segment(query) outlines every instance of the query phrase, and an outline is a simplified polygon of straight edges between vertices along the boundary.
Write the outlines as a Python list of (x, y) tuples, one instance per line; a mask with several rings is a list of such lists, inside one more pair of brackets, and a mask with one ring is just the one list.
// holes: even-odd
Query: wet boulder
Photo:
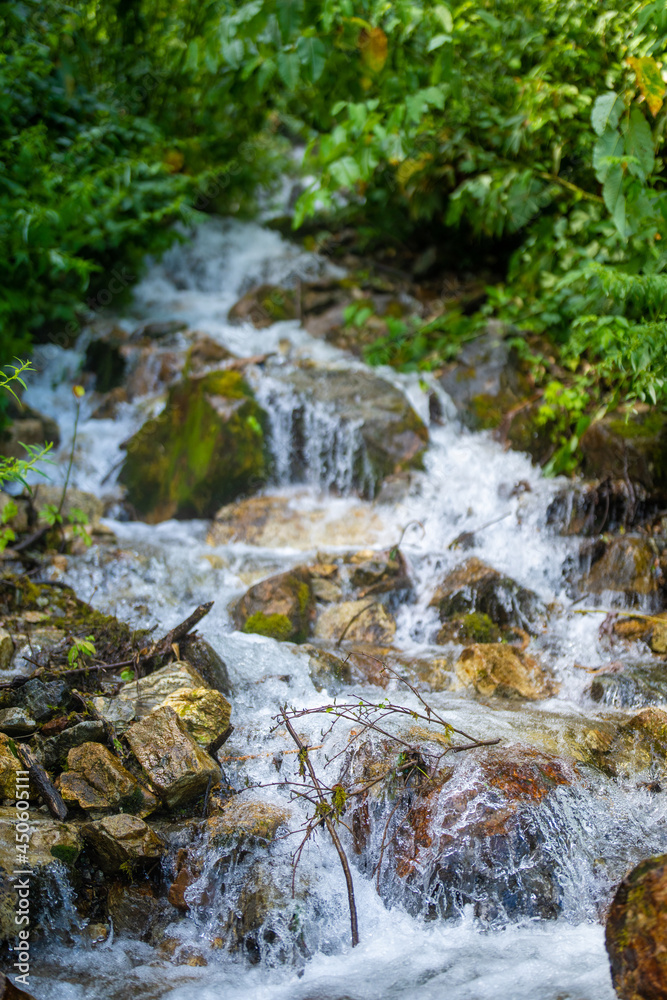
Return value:
[(127, 353), (125, 349), (128, 337), (126, 332), (120, 328), (115, 327), (90, 341), (86, 349), (83, 365), (84, 371), (92, 373), (95, 377), (95, 390), (102, 395), (121, 386), (127, 371)]
[(407, 597), (412, 587), (405, 559), (398, 548), (376, 552), (365, 550), (356, 553), (349, 559), (350, 583), (355, 590), (357, 598), (366, 598), (368, 595), (390, 593), (399, 598)]
[(206, 687), (190, 688), (184, 687), (175, 691), (164, 700), (163, 704), (174, 709), (185, 724), (186, 728), (201, 747), (209, 747), (229, 726), (231, 711), (231, 705), (221, 693)]
[(589, 693), (593, 701), (615, 708), (636, 708), (646, 706), (667, 704), (667, 679), (664, 668), (664, 662), (655, 660), (650, 662), (631, 663), (625, 664), (618, 662), (608, 671), (597, 673), (590, 685)]
[(648, 516), (656, 511), (655, 504), (649, 500), (648, 491), (639, 484), (622, 479), (606, 479), (599, 481), (569, 483), (555, 495), (547, 510), (547, 524), (554, 526), (563, 536), (579, 535), (590, 537), (598, 535), (605, 531), (616, 531), (620, 528), (627, 529), (645, 522)]
[(651, 493), (664, 495), (667, 490), (667, 419), (664, 414), (648, 409), (634, 414), (616, 413), (609, 414), (593, 422), (581, 436), (580, 443), (586, 474), (600, 479), (611, 478), (621, 478), (632, 483), (637, 483)]
[(84, 825), (81, 830), (89, 854), (97, 866), (107, 873), (118, 872), (124, 864), (138, 869), (146, 866), (162, 856), (165, 851), (165, 845), (161, 838), (139, 817), (123, 813), (119, 813)]
[(487, 616), (490, 622), (501, 628), (518, 628), (533, 632), (538, 621), (545, 610), (537, 595), (475, 557), (471, 557), (448, 574), (437, 589), (429, 605), (436, 608), (442, 623), (474, 613)]
[[(58, 862), (72, 866), (83, 849), (83, 844), (78, 826), (72, 823), (65, 823), (54, 820), (37, 811), (31, 811), (29, 822), (31, 831), (27, 859), (33, 872), (41, 876)], [(0, 868), (9, 874), (15, 870), (18, 858), (16, 834), (16, 810), (9, 807), (0, 809)]]
[(303, 642), (310, 632), (314, 603), (311, 585), (311, 575), (306, 567), (297, 567), (292, 570), (269, 578), (251, 587), (235, 605), (232, 614), (236, 627), (248, 633), (260, 634), (283, 641)]
[(296, 296), (293, 290), (270, 284), (263, 284), (249, 291), (230, 308), (228, 315), (228, 319), (233, 322), (250, 322), (258, 329), (262, 329), (280, 321), (291, 320), (297, 318), (297, 307)]
[(70, 750), (67, 756), (67, 770), (61, 774), (58, 783), (63, 800), (69, 804), (74, 803), (92, 815), (121, 811), (139, 816), (146, 816), (158, 808), (159, 802), (152, 793), (140, 785), (119, 759), (100, 743), (85, 743)]
[[(380, 865), (380, 893), (400, 897), (407, 909), (431, 918), (455, 916), (470, 904), (478, 918), (489, 924), (519, 917), (556, 918), (561, 908), (561, 865), (568, 852), (569, 834), (566, 817), (553, 808), (555, 795), (577, 781), (576, 767), (566, 760), (520, 745), (482, 749), (457, 758), (434, 779), (413, 783), (398, 801), (396, 787), (386, 801), (378, 791), (354, 805), (355, 815), (347, 818), (356, 834), (355, 842), (361, 865), (372, 872), (378, 862), (378, 845), (387, 843)], [(390, 810), (396, 810), (387, 827)]]
[(545, 672), (534, 658), (505, 644), (491, 643), (489, 644), (475, 644), (465, 648), (455, 666), (456, 676), (461, 687), (472, 687), (479, 694), (513, 699), (520, 698), (531, 700), (539, 700), (549, 697), (555, 693), (556, 687), (553, 681)]
[(667, 780), (667, 711), (656, 707), (647, 707), (627, 721), (620, 725), (614, 738), (596, 757), (596, 761), (604, 772), (612, 776), (628, 778), (643, 776), (648, 780), (656, 780), (660, 782)]
[(309, 550), (321, 545), (352, 546), (373, 544), (387, 534), (381, 519), (372, 505), (361, 503), (351, 508), (348, 504), (340, 515), (333, 514), (331, 502), (314, 507), (311, 499), (307, 509), (300, 509), (297, 497), (273, 496), (249, 497), (222, 508), (217, 514), (207, 540), (212, 545), (223, 545), (233, 542), (241, 542), (262, 547), (287, 547), (299, 550)]
[(315, 638), (321, 641), (347, 642), (380, 645), (392, 644), (396, 629), (396, 622), (392, 614), (378, 601), (367, 599), (366, 600), (346, 601), (325, 607), (318, 617), (315, 628)]
[(233, 360), (236, 356), (211, 337), (202, 335), (197, 337), (189, 350), (186, 358), (185, 371), (189, 374), (200, 374), (203, 370), (207, 370), (226, 361)]
[(580, 562), (584, 568), (588, 562), (590, 567), (581, 580), (579, 587), (582, 591), (597, 594), (608, 592), (621, 593), (633, 598), (657, 596), (662, 589), (664, 581), (659, 554), (653, 540), (644, 535), (628, 535), (615, 536), (607, 540), (600, 539), (583, 547), (580, 556)]
[(144, 719), (133, 724), (126, 733), (127, 740), (146, 777), (167, 807), (173, 809), (191, 802), (220, 782), (220, 769), (216, 762), (197, 744), (176, 712), (169, 706), (162, 706), (155, 709)]
[(290, 810), (270, 802), (250, 798), (244, 794), (238, 794), (223, 804), (222, 809), (207, 820), (207, 832), (211, 844), (223, 844), (232, 840), (255, 841), (272, 841), (279, 828), (288, 821), (291, 815)]
[(618, 996), (624, 1000), (667, 1000), (667, 855), (660, 855), (641, 862), (629, 872), (618, 887), (607, 916), (605, 931), (605, 941), (610, 963), (612, 981)]
[(0, 732), (11, 737), (17, 737), (29, 735), (35, 732), (37, 728), (37, 724), (25, 707), (17, 706), (0, 710)]
[(115, 933), (120, 936), (149, 941), (164, 919), (163, 907), (150, 885), (145, 883), (133, 884), (117, 881), (110, 887), (107, 902), (107, 911), (113, 925)]
[(197, 378), (187, 378), (170, 388), (164, 410), (160, 415), (148, 421), (126, 444), (127, 456), (118, 479), (127, 489), (128, 500), (141, 517), (152, 523), (175, 517), (212, 517), (221, 505), (235, 499), (239, 494), (255, 491), (266, 477), (266, 460), (263, 428), (265, 417), (240, 374), (230, 371), (219, 371)]
[[(401, 392), (390, 383), (369, 372), (305, 367), (287, 372), (273, 373), (274, 382), (283, 384), (294, 396), (284, 410), (292, 442), (290, 474), (296, 482), (318, 466), (323, 484), (342, 489), (356, 488), (364, 497), (371, 498), (377, 494), (385, 478), (404, 470), (421, 468), (428, 439), (427, 428)], [(306, 458), (313, 446), (320, 448), (319, 459)], [(337, 455), (343, 456), (344, 470), (337, 473)], [(277, 392), (272, 402), (278, 408), (281, 397)], [(311, 409), (313, 400), (317, 400), (318, 412)]]

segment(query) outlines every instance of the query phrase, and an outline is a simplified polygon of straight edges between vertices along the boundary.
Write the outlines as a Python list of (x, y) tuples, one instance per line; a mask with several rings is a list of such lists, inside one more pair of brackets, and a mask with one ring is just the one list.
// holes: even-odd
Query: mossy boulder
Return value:
[(667, 855), (660, 855), (640, 862), (623, 880), (617, 889), (607, 917), (605, 933), (605, 941), (610, 962), (612, 981), (618, 996), (627, 1000), (667, 1000)]
[[(470, 632), (480, 632), (486, 624), (489, 629), (488, 636), (493, 636), (489, 625), (495, 625), (501, 628), (518, 628), (532, 631), (545, 610), (537, 595), (473, 556), (457, 567), (446, 576), (431, 599), (430, 606), (437, 608), (441, 622), (446, 623), (453, 619), (466, 619), (465, 626)], [(484, 617), (470, 619), (473, 614)]]
[(165, 408), (159, 416), (148, 421), (126, 444), (127, 455), (118, 480), (126, 486), (128, 499), (140, 517), (152, 523), (175, 517), (212, 517), (220, 506), (242, 494), (255, 491), (266, 478), (267, 469), (264, 431), (265, 416), (239, 372), (217, 371), (198, 378), (187, 378), (170, 388)]
[(264, 635), (282, 641), (304, 642), (309, 634), (314, 606), (314, 598), (311, 586), (311, 575), (306, 567), (297, 567), (292, 570), (269, 578), (251, 587), (233, 608), (233, 618), (237, 628), (246, 632)]

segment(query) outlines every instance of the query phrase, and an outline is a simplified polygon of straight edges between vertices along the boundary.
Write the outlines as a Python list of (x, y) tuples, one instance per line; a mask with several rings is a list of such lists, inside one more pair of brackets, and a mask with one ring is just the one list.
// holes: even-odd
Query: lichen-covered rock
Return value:
[(117, 872), (122, 866), (128, 863), (132, 866), (141, 867), (161, 857), (165, 850), (165, 844), (143, 820), (136, 816), (122, 813), (106, 817), (95, 822), (85, 824), (80, 830), (89, 853), (97, 865), (107, 873)]
[(233, 838), (252, 839), (267, 841), (273, 839), (279, 827), (288, 821), (291, 814), (290, 810), (272, 803), (250, 798), (243, 794), (239, 794), (226, 802), (220, 812), (209, 818), (207, 822), (208, 835), (212, 844), (221, 843)]
[(177, 808), (197, 798), (220, 781), (220, 769), (216, 763), (195, 741), (174, 709), (168, 706), (162, 706), (155, 709), (144, 719), (133, 724), (127, 732), (126, 738), (145, 775), (164, 803), (169, 808)]
[(231, 705), (221, 693), (205, 687), (197, 688), (181, 688), (168, 696), (163, 704), (174, 709), (184, 722), (188, 730), (200, 746), (207, 747), (219, 737), (229, 725), (231, 713)]
[(133, 776), (106, 747), (98, 743), (86, 743), (70, 750), (67, 757), (68, 770), (62, 773), (59, 779), (60, 791), (65, 803), (75, 803), (87, 812), (97, 814), (120, 811), (140, 816), (146, 816), (156, 809), (159, 803), (153, 794), (141, 786)]
[(368, 372), (304, 367), (292, 371), (272, 373), (275, 381), (284, 383), (298, 397), (291, 400), (285, 415), (291, 422), (290, 433), (293, 442), (290, 473), (296, 481), (307, 471), (304, 462), (310, 435), (306, 411), (315, 399), (319, 408), (327, 411), (326, 443), (332, 454), (341, 453), (345, 455), (345, 482), (338, 483), (334, 473), (335, 459), (328, 462), (322, 472), (328, 484), (356, 488), (367, 498), (375, 496), (385, 478), (402, 470), (422, 468), (423, 457), (428, 440), (427, 428), (401, 392), (390, 383)]
[(181, 661), (174, 661), (145, 677), (126, 683), (115, 697), (111, 698), (100, 697), (93, 699), (93, 704), (98, 711), (122, 733), (133, 720), (143, 718), (160, 705), (173, 693), (183, 688), (199, 688), (207, 686), (205, 680), (189, 662)]
[[(59, 861), (69, 866), (74, 864), (83, 847), (79, 829), (74, 823), (63, 823), (47, 817), (42, 813), (31, 810), (29, 822), (31, 831), (27, 859), (32, 872), (40, 872)], [(16, 811), (10, 807), (0, 808), (0, 867), (7, 873), (13, 872), (18, 858), (16, 835)]]
[(8, 799), (14, 800), (16, 792), (16, 772), (23, 769), (23, 764), (20, 763), (16, 754), (14, 744), (12, 738), (0, 732), (0, 801)]
[(480, 695), (535, 700), (550, 697), (555, 691), (555, 685), (533, 658), (505, 644), (490, 643), (492, 644), (475, 644), (464, 649), (455, 667), (457, 679), (462, 687), (473, 687)]
[(657, 594), (661, 589), (664, 581), (657, 551), (653, 542), (644, 535), (625, 535), (612, 538), (608, 542), (600, 541), (582, 550), (581, 558), (584, 563), (590, 559), (591, 563), (590, 569), (581, 580), (580, 587), (581, 591), (599, 594), (607, 591), (621, 592), (630, 596), (647, 596)]
[(217, 514), (207, 540), (212, 545), (224, 545), (235, 541), (263, 547), (287, 547), (299, 550), (308, 550), (326, 545), (346, 547), (372, 544), (386, 539), (387, 531), (374, 507), (363, 502), (353, 506), (348, 502), (339, 515), (331, 501), (314, 506), (310, 497), (307, 509), (300, 509), (298, 496), (262, 496), (248, 498), (222, 508)]
[(624, 1000), (667, 1000), (667, 855), (660, 855), (643, 861), (630, 871), (618, 886), (606, 920), (605, 941), (610, 962), (612, 981), (618, 996)]
[(152, 523), (172, 517), (212, 517), (221, 505), (230, 501), (240, 494), (255, 491), (266, 477), (265, 443), (263, 431), (264, 415), (241, 376), (237, 372), (223, 371), (184, 380), (170, 388), (165, 408), (159, 416), (148, 421), (127, 444), (127, 456), (118, 479), (127, 487), (129, 501), (140, 516)]
[(304, 567), (297, 567), (292, 570), (269, 578), (251, 587), (233, 608), (233, 616), (236, 627), (246, 632), (264, 635), (283, 641), (303, 642), (309, 634), (313, 611), (313, 598), (310, 572)]
[(663, 781), (667, 778), (667, 712), (659, 708), (649, 706), (620, 726), (610, 746), (597, 756), (597, 761), (602, 769), (612, 776), (633, 777), (643, 774), (651, 778)]
[(477, 558), (473, 556), (448, 574), (437, 589), (430, 603), (431, 607), (437, 607), (441, 622), (473, 613), (484, 614), (499, 627), (517, 627), (532, 631), (538, 618), (545, 610), (535, 593), (521, 586), (510, 578), (503, 575)]
[(393, 640), (396, 629), (396, 623), (392, 614), (380, 603), (371, 599), (352, 601), (346, 601), (326, 607), (322, 610), (317, 620), (314, 633), (316, 639), (379, 645), (389, 645)]

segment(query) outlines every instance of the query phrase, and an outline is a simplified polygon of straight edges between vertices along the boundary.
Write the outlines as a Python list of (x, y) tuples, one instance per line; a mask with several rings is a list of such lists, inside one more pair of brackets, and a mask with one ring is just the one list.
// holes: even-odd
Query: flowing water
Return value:
[[(244, 763), (229, 762), (226, 777), (232, 784), (276, 782), (275, 750), (288, 750), (284, 732), (271, 733), (273, 716), (282, 703), (305, 707), (323, 704), (333, 692), (314, 688), (307, 654), (294, 645), (235, 631), (227, 607), (254, 581), (289, 567), (355, 548), (385, 548), (397, 542), (407, 524), (402, 546), (415, 586), (415, 600), (399, 608), (395, 644), (408, 658), (442, 657), (442, 648), (432, 645), (438, 618), (427, 603), (441, 577), (467, 556), (474, 554), (536, 592), (552, 610), (548, 632), (532, 640), (531, 649), (549, 663), (559, 683), (558, 695), (537, 704), (482, 701), (450, 690), (429, 695), (430, 703), (453, 724), (481, 738), (520, 742), (567, 756), (590, 720), (601, 712), (585, 692), (590, 679), (576, 664), (596, 667), (613, 658), (598, 636), (599, 616), (574, 615), (564, 582), (564, 567), (578, 544), (547, 527), (546, 508), (560, 484), (543, 479), (525, 456), (505, 450), (487, 434), (463, 430), (440, 387), (384, 369), (377, 372), (400, 388), (428, 424), (430, 394), (439, 394), (444, 420), (431, 424), (425, 468), (394, 501), (365, 503), (350, 492), (351, 463), (359, 442), (354, 420), (344, 426), (317, 400), (297, 400), (280, 376), (299, 360), (346, 369), (360, 369), (363, 363), (308, 335), (298, 322), (281, 322), (262, 330), (228, 323), (228, 308), (252, 285), (313, 277), (332, 271), (331, 265), (256, 224), (210, 221), (147, 272), (127, 313), (113, 319), (130, 331), (140, 322), (179, 319), (241, 356), (272, 353), (267, 363), (246, 373), (270, 415), (275, 481), (263, 492), (285, 498), (304, 526), (298, 534), (262, 547), (241, 542), (210, 546), (205, 521), (169, 521), (155, 526), (124, 520), (114, 477), (123, 454), (119, 446), (161, 403), (148, 396), (121, 406), (115, 420), (91, 419), (89, 398), (84, 399), (72, 483), (105, 498), (116, 542), (93, 547), (53, 573), (73, 585), (81, 598), (136, 625), (158, 625), (159, 634), (185, 617), (197, 604), (214, 599), (214, 609), (198, 628), (225, 660), (231, 675), (234, 733), (224, 750)], [(112, 938), (92, 951), (79, 936), (67, 904), (62, 908), (70, 942), (54, 937), (35, 962), (30, 986), (41, 1000), (114, 1000), (120, 998), (303, 1000), (436, 1000), (609, 1000), (613, 997), (600, 920), (616, 883), (638, 858), (667, 849), (663, 796), (584, 772), (579, 783), (558, 790), (536, 820), (545, 865), (555, 873), (559, 896), (557, 919), (516, 915), (501, 892), (491, 917), (469, 904), (433, 921), (419, 894), (386, 877), (379, 896), (372, 874), (353, 864), (361, 943), (351, 950), (345, 885), (333, 846), (321, 835), (306, 847), (297, 874), (295, 900), (290, 895), (292, 840), (285, 839), (220, 878), (218, 896), (174, 927), (173, 935), (204, 952), (206, 966), (172, 965), (149, 945)], [(75, 419), (70, 386), (77, 380), (86, 335), (75, 351), (46, 346), (36, 359), (41, 372), (30, 384), (28, 402), (59, 420), (63, 443), (51, 478), (63, 477)], [(252, 958), (212, 946), (216, 929), (241, 902), (241, 884), (251, 865), (265, 868), (280, 899)], [(293, 483), (291, 415), (297, 402), (306, 409), (306, 482)], [(497, 859), (497, 880), (521, 879), (526, 860), (518, 855)], [(466, 554), (447, 546), (457, 535), (493, 521)], [(216, 852), (203, 848), (204, 879), (216, 873)], [(384, 691), (368, 686), (344, 690), (346, 696), (384, 697)], [(319, 741), (321, 721), (300, 720), (301, 731)], [(342, 729), (326, 738), (329, 754), (345, 743)], [(285, 791), (274, 786), (263, 793), (270, 801), (285, 804)], [(475, 780), (473, 755), (457, 780)], [(54, 900), (67, 901), (65, 888), (54, 887)], [(406, 705), (416, 704), (410, 692), (399, 695)]]

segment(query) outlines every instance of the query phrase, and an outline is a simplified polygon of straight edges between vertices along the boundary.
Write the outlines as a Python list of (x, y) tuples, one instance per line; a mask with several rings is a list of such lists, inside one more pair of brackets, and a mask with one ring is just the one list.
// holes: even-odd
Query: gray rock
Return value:
[(101, 743), (105, 738), (105, 728), (104, 723), (96, 720), (82, 722), (46, 740), (42, 747), (45, 767), (49, 770), (64, 766), (69, 750), (87, 743)]
[(37, 728), (37, 724), (27, 710), (22, 707), (14, 707), (0, 710), (0, 731), (9, 736), (24, 736), (33, 733)]
[(25, 683), (21, 690), (21, 697), (24, 706), (37, 721), (42, 721), (46, 719), (52, 714), (53, 706), (58, 706), (64, 698), (66, 687), (63, 681), (56, 681), (45, 683), (36, 678)]

